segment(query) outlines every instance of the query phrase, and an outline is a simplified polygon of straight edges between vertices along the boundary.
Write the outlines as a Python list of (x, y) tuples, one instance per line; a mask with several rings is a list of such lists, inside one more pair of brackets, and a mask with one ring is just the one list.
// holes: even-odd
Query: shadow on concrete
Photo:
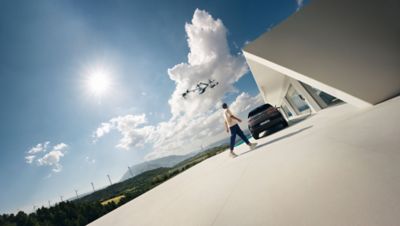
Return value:
[(278, 137), (268, 142), (258, 146), (255, 149), (251, 150), (250, 150), (239, 155), (240, 156), (244, 155), (245, 154), (249, 153), (258, 149), (267, 145), (274, 143), (278, 141), (295, 135), (309, 129), (313, 127), (312, 125), (303, 128), (280, 137)]

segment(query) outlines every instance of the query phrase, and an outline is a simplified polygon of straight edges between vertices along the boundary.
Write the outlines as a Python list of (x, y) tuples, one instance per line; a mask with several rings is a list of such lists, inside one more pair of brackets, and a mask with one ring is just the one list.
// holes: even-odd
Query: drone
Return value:
[(220, 83), (214, 80), (209, 79), (208, 82), (208, 83), (201, 82), (197, 83), (196, 87), (192, 89), (187, 89), (183, 94), (182, 92), (182, 97), (186, 99), (186, 97), (189, 93), (196, 92), (200, 95), (204, 93), (208, 87), (213, 88), (219, 84)]

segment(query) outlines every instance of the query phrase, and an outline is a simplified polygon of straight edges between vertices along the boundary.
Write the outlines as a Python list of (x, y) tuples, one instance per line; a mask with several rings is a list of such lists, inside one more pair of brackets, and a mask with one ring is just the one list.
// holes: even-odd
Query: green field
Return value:
[(110, 202), (114, 202), (115, 204), (119, 204), (119, 203), (123, 197), (124, 199), (125, 197), (125, 195), (120, 195), (118, 196), (117, 196), (107, 200), (101, 202), (101, 205), (105, 206), (106, 205), (110, 203)]

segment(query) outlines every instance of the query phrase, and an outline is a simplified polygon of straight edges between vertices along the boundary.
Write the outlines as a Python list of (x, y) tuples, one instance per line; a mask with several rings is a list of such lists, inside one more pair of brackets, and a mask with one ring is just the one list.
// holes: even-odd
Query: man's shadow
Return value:
[(283, 136), (276, 138), (264, 144), (258, 146), (254, 149), (243, 153), (238, 156), (241, 156), (245, 154), (249, 153), (258, 149), (267, 145), (274, 143), (278, 141), (292, 136), (302, 132), (309, 129), (313, 127), (312, 125), (305, 127), (294, 132), (292, 132)]

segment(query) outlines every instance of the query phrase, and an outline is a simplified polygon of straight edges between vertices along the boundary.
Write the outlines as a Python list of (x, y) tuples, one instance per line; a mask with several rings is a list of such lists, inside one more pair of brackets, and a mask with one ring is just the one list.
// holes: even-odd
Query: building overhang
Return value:
[[(285, 21), (246, 46), (243, 51), (251, 69), (253, 62), (292, 78), (312, 86), (353, 105), (361, 107), (367, 107), (381, 102), (396, 96), (400, 94), (400, 13), (400, 4), (391, 0), (374, 1), (356, 0), (351, 1), (343, 0), (315, 0), (293, 15)], [(253, 73), (256, 81), (265, 74)], [(268, 82), (257, 86), (268, 86)]]

